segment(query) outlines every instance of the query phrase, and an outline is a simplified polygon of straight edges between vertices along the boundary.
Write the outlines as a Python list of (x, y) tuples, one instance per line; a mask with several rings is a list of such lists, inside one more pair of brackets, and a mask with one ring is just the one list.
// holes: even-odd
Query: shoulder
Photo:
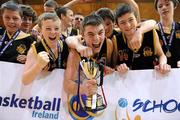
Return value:
[(114, 45), (113, 44), (112, 41), (108, 38), (106, 38), (107, 47), (110, 46)]
[(35, 41), (35, 39), (32, 35), (25, 33), (22, 31), (21, 30), (17, 38), (15, 39), (20, 40), (24, 40)]
[(158, 23), (157, 23), (154, 28), (155, 30), (159, 30), (159, 26)]

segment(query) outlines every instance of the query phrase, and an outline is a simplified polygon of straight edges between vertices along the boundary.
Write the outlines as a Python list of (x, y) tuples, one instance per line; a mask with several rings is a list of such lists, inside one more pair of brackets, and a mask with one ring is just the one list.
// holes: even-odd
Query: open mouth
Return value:
[(17, 28), (16, 26), (7, 26), (12, 29)]
[(49, 37), (49, 40), (53, 41), (56, 40), (56, 37)]
[(96, 48), (100, 48), (101, 44), (102, 43), (94, 43), (92, 44), (93, 48), (98, 49)]

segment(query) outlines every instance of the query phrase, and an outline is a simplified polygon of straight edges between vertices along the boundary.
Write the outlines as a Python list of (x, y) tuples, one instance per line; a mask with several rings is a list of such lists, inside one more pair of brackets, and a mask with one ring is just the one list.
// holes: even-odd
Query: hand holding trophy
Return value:
[[(101, 95), (94, 90), (97, 90), (99, 86), (100, 87), (102, 88), (103, 78), (103, 74), (104, 70), (102, 65), (99, 65), (94, 61), (90, 59), (86, 60), (82, 60), (80, 63), (80, 66), (87, 79), (88, 80), (84, 82), (87, 83), (87, 87), (86, 90), (89, 90), (86, 95), (85, 102), (81, 101), (81, 98), (80, 101), (81, 103), (84, 108), (84, 110), (88, 111), (92, 111), (93, 110), (98, 111), (102, 110), (106, 108), (106, 104), (104, 103), (105, 101), (105, 97)], [(88, 89), (88, 87), (91, 87), (91, 89)], [(97, 83), (98, 81), (99, 78), (99, 84)], [(92, 93), (93, 93), (95, 94), (92, 95)], [(91, 94), (87, 94), (90, 93), (91, 93)], [(103, 99), (104, 97), (104, 101)], [(102, 92), (103, 94), (103, 91)]]

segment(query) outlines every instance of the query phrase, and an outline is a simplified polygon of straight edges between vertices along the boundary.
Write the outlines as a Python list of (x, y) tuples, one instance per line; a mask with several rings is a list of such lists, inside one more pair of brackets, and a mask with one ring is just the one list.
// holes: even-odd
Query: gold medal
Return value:
[(168, 50), (166, 53), (166, 55), (168, 58), (171, 57), (171, 52)]

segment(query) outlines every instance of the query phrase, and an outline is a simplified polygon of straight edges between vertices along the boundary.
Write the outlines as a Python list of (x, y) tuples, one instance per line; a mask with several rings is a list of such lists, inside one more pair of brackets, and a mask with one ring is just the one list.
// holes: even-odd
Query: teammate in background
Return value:
[(33, 25), (33, 23), (37, 20), (37, 16), (36, 13), (31, 6), (27, 5), (20, 5), (22, 12), (22, 16), (23, 14), (22, 19), (21, 30), (26, 33), (31, 33), (31, 29)]
[(173, 68), (175, 68), (180, 67), (180, 23), (174, 21), (174, 10), (177, 6), (178, 5), (178, 1), (176, 0), (155, 0), (154, 4), (155, 6), (155, 8), (160, 16), (160, 22), (157, 24), (156, 29), (157, 27), (157, 32), (159, 37), (162, 48), (166, 56), (168, 61), (167, 63)]

